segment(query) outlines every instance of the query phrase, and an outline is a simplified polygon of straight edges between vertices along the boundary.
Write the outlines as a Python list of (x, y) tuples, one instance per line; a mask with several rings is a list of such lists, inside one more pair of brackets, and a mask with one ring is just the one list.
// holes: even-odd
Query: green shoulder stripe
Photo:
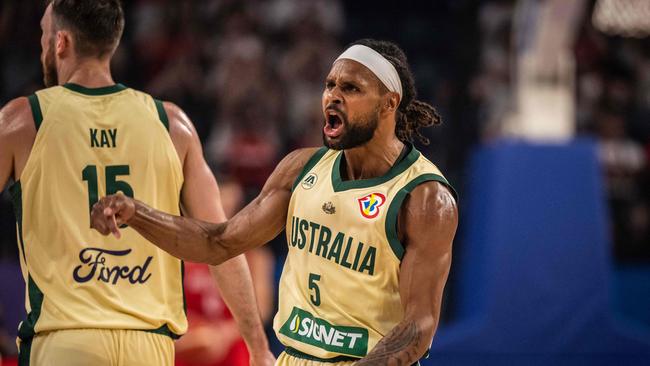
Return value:
[(168, 132), (169, 130), (169, 122), (168, 117), (163, 105), (163, 102), (157, 99), (154, 99), (154, 100), (159, 117), (160, 121), (162, 122), (165, 127)]
[(28, 96), (29, 103), (31, 108), (32, 114), (34, 121), (37, 132), (43, 120), (42, 112), (38, 98), (36, 94), (31, 94), (33, 95)]
[(385, 231), (391, 248), (398, 259), (401, 260), (404, 254), (405, 248), (399, 240), (397, 230), (397, 220), (401, 205), (408, 194), (419, 184), (429, 181), (437, 181), (443, 184), (449, 188), (457, 201), (457, 193), (445, 178), (436, 174), (429, 173), (418, 176), (412, 180), (401, 189), (398, 192), (389, 206), (385, 223)]
[(304, 177), (320, 160), (323, 156), (329, 149), (325, 147), (322, 147), (316, 151), (310, 158), (307, 162), (294, 182), (292, 189), (292, 193), (299, 183)]

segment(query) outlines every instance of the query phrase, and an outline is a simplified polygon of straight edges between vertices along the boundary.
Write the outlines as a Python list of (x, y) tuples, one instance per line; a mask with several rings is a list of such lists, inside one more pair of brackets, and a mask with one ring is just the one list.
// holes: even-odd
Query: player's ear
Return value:
[(385, 96), (385, 100), (384, 105), (386, 110), (390, 112), (394, 112), (398, 109), (400, 101), (400, 99), (399, 94), (392, 92), (387, 92)]
[(64, 30), (60, 30), (56, 32), (55, 39), (55, 51), (56, 55), (60, 57), (69, 54), (73, 51), (74, 41), (72, 35), (69, 31)]

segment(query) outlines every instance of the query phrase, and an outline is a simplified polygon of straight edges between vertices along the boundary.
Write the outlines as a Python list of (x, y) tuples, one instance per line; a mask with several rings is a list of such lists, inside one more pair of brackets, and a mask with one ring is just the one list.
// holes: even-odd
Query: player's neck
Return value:
[(376, 135), (373, 139), (363, 146), (344, 150), (346, 166), (347, 180), (371, 179), (385, 175), (391, 168), (395, 164), (401, 153), (404, 145), (394, 134), (391, 138), (378, 139)]
[(71, 83), (77, 84), (89, 88), (96, 88), (100, 87), (111, 86), (115, 84), (112, 78), (110, 70), (110, 65), (108, 60), (88, 59), (83, 59), (71, 64), (68, 66), (62, 66), (59, 71), (59, 80), (60, 84)]

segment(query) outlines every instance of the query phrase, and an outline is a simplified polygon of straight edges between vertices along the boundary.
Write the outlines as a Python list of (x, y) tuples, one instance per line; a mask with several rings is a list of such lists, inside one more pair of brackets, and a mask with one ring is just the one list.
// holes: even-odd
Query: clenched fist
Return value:
[(91, 213), (91, 227), (97, 230), (103, 235), (107, 235), (112, 232), (117, 239), (121, 237), (119, 226), (125, 224), (135, 215), (135, 200), (126, 196), (120, 192), (116, 194), (104, 197), (94, 204)]

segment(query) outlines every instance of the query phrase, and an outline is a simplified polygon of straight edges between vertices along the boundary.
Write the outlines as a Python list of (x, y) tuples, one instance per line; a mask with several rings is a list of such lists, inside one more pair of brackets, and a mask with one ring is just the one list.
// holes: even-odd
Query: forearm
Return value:
[(354, 365), (358, 366), (371, 365), (375, 366), (379, 365), (396, 366), (411, 365), (416, 362), (423, 356), (427, 349), (433, 336), (433, 332), (427, 329), (414, 320), (405, 319), (394, 327), (365, 357)]
[(175, 257), (188, 261), (215, 264), (220, 263), (229, 258), (229, 251), (218, 239), (218, 233), (223, 233), (226, 223), (214, 224), (184, 217), (171, 215), (154, 209), (139, 201), (135, 201), (135, 214), (128, 222), (129, 227), (135, 230), (148, 240)]
[(268, 349), (268, 343), (260, 316), (255, 296), (253, 283), (247, 262), (244, 255), (240, 255), (217, 266), (210, 266), (211, 272), (220, 289), (223, 298), (236, 321), (239, 330), (251, 354), (258, 352), (266, 352)]

